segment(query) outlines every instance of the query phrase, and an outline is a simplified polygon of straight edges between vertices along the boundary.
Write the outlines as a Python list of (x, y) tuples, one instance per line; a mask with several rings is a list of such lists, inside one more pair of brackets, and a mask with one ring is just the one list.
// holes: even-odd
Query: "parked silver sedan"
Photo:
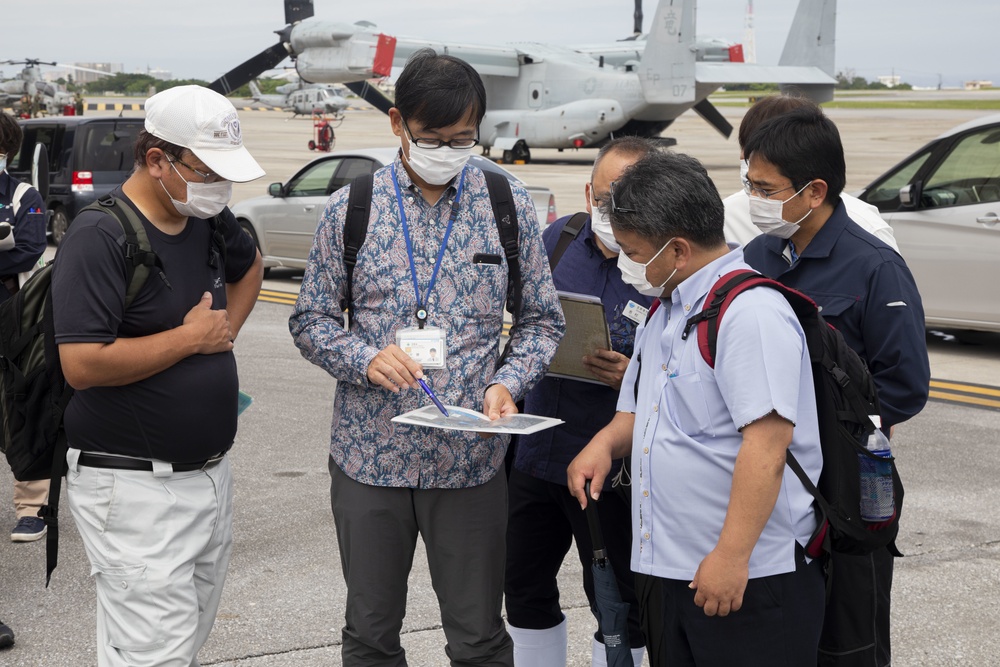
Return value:
[[(243, 228), (256, 242), (263, 258), (265, 271), (272, 267), (305, 268), (319, 219), (331, 194), (349, 183), (358, 175), (371, 173), (394, 160), (398, 149), (393, 147), (347, 151), (338, 151), (313, 160), (300, 170), (286, 183), (271, 183), (267, 195), (242, 201), (232, 207), (233, 212)], [(544, 187), (527, 185), (510, 172), (482, 156), (472, 156), (469, 163), (483, 170), (501, 173), (511, 181), (524, 187), (532, 197), (538, 219), (543, 228), (556, 220), (555, 198), (550, 189)]]
[(1000, 332), (1000, 216), (1000, 115), (991, 115), (959, 126), (939, 136), (864, 189), (858, 197), (877, 207), (892, 228), (901, 252), (913, 274), (922, 297), (927, 326)]

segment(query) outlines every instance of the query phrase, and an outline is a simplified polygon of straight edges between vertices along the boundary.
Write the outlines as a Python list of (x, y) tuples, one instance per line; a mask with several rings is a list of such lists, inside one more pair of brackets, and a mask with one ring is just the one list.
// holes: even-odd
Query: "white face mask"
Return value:
[(749, 210), (751, 221), (762, 233), (785, 239), (791, 238), (800, 228), (799, 224), (811, 213), (812, 208), (796, 222), (789, 222), (783, 219), (783, 205), (800, 194), (807, 187), (812, 183), (810, 182), (787, 199), (783, 201), (779, 200), (765, 199), (751, 195), (749, 199)]
[(419, 147), (410, 139), (407, 162), (417, 175), (428, 184), (435, 185), (445, 185), (461, 172), (472, 153), (473, 147), (458, 149), (447, 146), (431, 149)]
[(741, 158), (740, 163), (740, 183), (746, 183), (748, 179), (749, 164), (747, 160)]
[[(221, 213), (228, 204), (232, 196), (232, 181), (221, 181), (213, 183), (205, 183), (189, 182), (181, 176), (174, 163), (170, 162), (171, 166), (187, 187), (187, 202), (181, 202), (170, 197), (172, 203), (179, 214), (183, 216), (205, 219), (213, 217)], [(161, 181), (161, 187), (170, 195)]]
[(2, 172), (6, 170), (7, 164), (7, 157), (6, 155), (2, 155), (1, 157), (0, 155), (0, 172)]
[(659, 287), (650, 284), (646, 276), (647, 268), (670, 244), (676, 237), (667, 241), (661, 248), (648, 262), (641, 264), (631, 259), (624, 253), (619, 254), (617, 264), (622, 274), (623, 281), (632, 286), (640, 293), (647, 296), (656, 297), (661, 296), (665, 286), (677, 272), (677, 267)]
[(616, 254), (620, 253), (621, 249), (614, 236), (609, 218), (601, 211), (593, 198), (593, 187), (591, 186), (590, 194), (591, 196), (591, 226), (594, 233), (608, 250)]

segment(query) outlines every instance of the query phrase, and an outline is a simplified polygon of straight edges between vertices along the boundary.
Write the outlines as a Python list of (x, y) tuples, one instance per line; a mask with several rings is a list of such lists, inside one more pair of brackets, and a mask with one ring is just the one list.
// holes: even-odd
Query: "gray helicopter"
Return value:
[(286, 84), (277, 88), (277, 94), (263, 94), (256, 82), (252, 80), (249, 84), (252, 99), (264, 105), (293, 112), (293, 116), (304, 115), (332, 115), (336, 119), (340, 120), (349, 103), (332, 87), (319, 84)]
[(691, 108), (728, 138), (733, 128), (706, 98), (725, 84), (774, 83), (793, 88), (821, 103), (833, 98), (836, 0), (800, 0), (779, 64), (770, 66), (740, 62), (739, 49), (720, 48), (718, 41), (698, 43), (695, 36), (696, 0), (660, 0), (649, 33), (624, 42), (575, 48), (536, 43), (517, 43), (506, 46), (481, 46), (386, 35), (369, 22), (343, 23), (314, 18), (312, 0), (285, 0), (287, 26), (279, 32), (280, 41), (209, 85), (225, 93), (290, 55), (302, 80), (344, 85), (385, 113), (393, 102), (368, 80), (389, 75), (393, 67), (401, 67), (413, 52), (426, 47), (464, 59), (482, 75), (487, 89), (488, 109), (479, 130), (485, 155), (493, 148), (503, 151), (504, 161), (530, 161), (530, 148), (598, 148), (612, 136), (635, 135), (657, 138), (679, 116)]
[(40, 108), (36, 109), (48, 115), (60, 115), (64, 108), (75, 103), (76, 99), (75, 94), (43, 79), (40, 66), (51, 66), (98, 73), (104, 75), (110, 75), (107, 72), (53, 62), (46, 62), (35, 59), (0, 61), (0, 65), (25, 65), (20, 73), (10, 79), (0, 81), (0, 107), (12, 108), (16, 114), (25, 114), (31, 112), (34, 103)]

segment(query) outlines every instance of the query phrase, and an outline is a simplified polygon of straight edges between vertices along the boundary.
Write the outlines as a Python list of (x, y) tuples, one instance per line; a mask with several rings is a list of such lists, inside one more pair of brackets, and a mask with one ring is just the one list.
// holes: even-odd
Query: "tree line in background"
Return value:
[[(149, 94), (151, 88), (160, 91), (181, 85), (199, 85), (206, 86), (209, 82), (198, 79), (182, 79), (163, 81), (146, 74), (133, 74), (119, 73), (82, 85), (75, 84), (72, 77), (56, 79), (56, 83), (63, 85), (70, 91), (79, 90), (85, 94), (99, 95), (108, 93), (139, 97)], [(837, 73), (836, 77), (838, 90), (872, 90), (889, 89), (889, 86), (877, 80), (868, 81), (863, 77), (857, 76), (854, 70), (848, 69)], [(777, 84), (747, 84), (743, 85), (727, 85), (725, 90), (734, 91), (763, 92), (776, 92), (780, 89)], [(258, 84), (263, 94), (274, 94), (277, 87), (288, 82), (278, 79), (261, 79)], [(232, 92), (229, 97), (242, 98), (250, 98), (251, 94), (248, 86), (244, 85)], [(891, 88), (897, 90), (911, 90), (912, 86), (907, 83), (901, 83)]]
[[(198, 79), (179, 79), (164, 81), (146, 74), (137, 73), (133, 74), (117, 73), (86, 84), (78, 84), (70, 77), (57, 79), (55, 83), (65, 86), (70, 92), (79, 91), (86, 95), (120, 94), (125, 96), (142, 97), (148, 95), (152, 87), (158, 92), (180, 85), (196, 85), (207, 86), (209, 82)], [(258, 84), (263, 94), (274, 94), (277, 87), (288, 82), (276, 79), (261, 79)], [(249, 98), (251, 94), (247, 84), (231, 92), (230, 97)]]

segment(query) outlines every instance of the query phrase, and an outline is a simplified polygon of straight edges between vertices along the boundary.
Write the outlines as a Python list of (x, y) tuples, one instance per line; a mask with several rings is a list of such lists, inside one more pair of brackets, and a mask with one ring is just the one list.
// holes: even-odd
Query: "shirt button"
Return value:
[(644, 538), (645, 540), (649, 540), (650, 539), (650, 535), (648, 532), (644, 534)]
[(691, 308), (690, 304), (685, 304), (684, 306), (684, 310), (686, 311), (690, 311), (691, 309)]
[(654, 405), (653, 408), (653, 410), (654, 412), (658, 412), (658, 405)]
[(644, 454), (648, 454), (649, 453), (649, 449), (647, 446), (643, 451)]
[(646, 497), (650, 496), (649, 495), (648, 489), (643, 491), (643, 496)]
[(667, 365), (662, 363), (661, 368), (663, 371), (667, 371)]

